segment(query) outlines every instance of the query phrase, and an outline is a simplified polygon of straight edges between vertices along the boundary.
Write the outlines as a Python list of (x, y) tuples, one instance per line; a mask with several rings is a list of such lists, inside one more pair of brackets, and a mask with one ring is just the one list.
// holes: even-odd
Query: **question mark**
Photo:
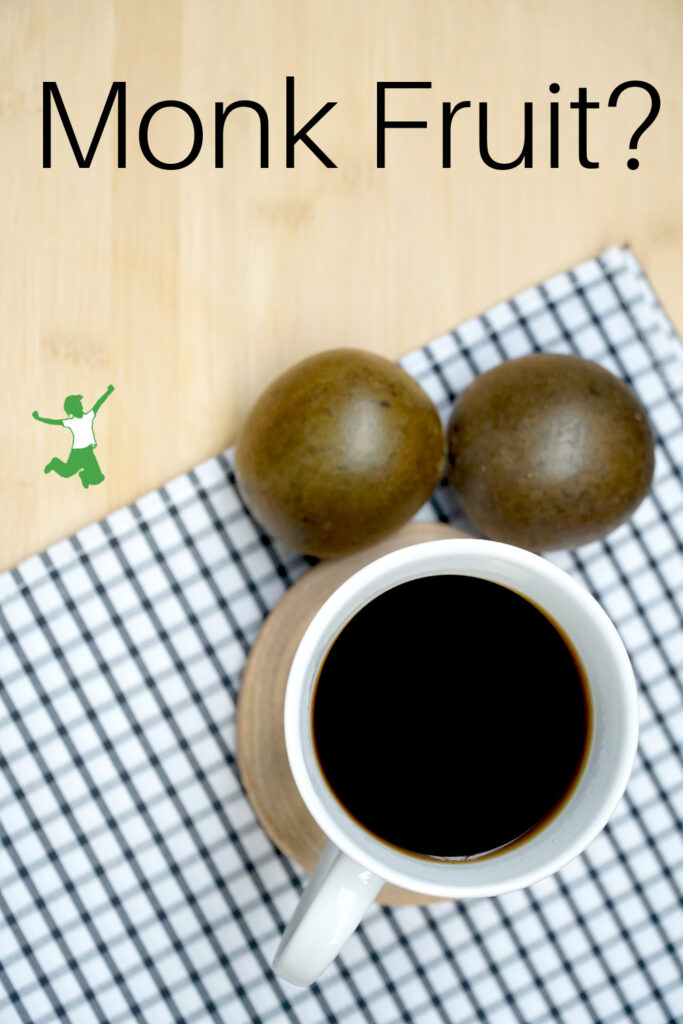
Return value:
[[(619, 84), (612, 92), (607, 103), (611, 107), (616, 107), (618, 99), (625, 90), (635, 87), (644, 89), (650, 97), (651, 105), (649, 113), (632, 134), (629, 145), (629, 149), (636, 150), (641, 137), (656, 119), (661, 107), (661, 101), (659, 93), (655, 87), (646, 82), (638, 80), (632, 80)], [(640, 166), (637, 157), (628, 158), (627, 165), (628, 169), (635, 170)]]

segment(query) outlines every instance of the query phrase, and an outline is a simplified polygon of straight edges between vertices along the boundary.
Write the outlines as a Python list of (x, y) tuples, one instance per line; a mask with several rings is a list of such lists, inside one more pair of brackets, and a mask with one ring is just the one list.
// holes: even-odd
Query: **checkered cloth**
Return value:
[[(0, 576), (0, 1021), (4, 1024), (221, 1022), (423, 1024), (510, 1024), (683, 1021), (683, 846), (681, 842), (683, 706), (681, 699), (683, 576), (683, 417), (683, 373), (674, 333), (631, 252), (614, 249), (505, 302), (402, 360), (447, 416), (452, 399), (481, 371), (530, 351), (575, 352), (596, 361), (631, 383), (649, 410), (658, 440), (655, 487), (633, 518), (604, 541), (551, 557), (594, 594), (619, 627), (635, 666), (641, 694), (641, 742), (632, 781), (609, 826), (583, 855), (553, 878), (500, 898), (392, 910), (375, 907), (318, 986), (302, 991), (276, 979), (268, 965), (301, 891), (303, 874), (271, 845), (244, 797), (235, 766), (235, 700), (246, 656), (264, 618), (308, 563), (265, 536), (246, 513), (235, 490), (230, 451)], [(454, 518), (446, 490), (439, 489), (421, 519)]]

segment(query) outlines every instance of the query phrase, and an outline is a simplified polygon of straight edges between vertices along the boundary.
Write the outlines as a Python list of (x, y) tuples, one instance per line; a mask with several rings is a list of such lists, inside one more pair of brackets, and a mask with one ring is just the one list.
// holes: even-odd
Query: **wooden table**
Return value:
[[(681, 0), (476, 0), (0, 0), (0, 346), (4, 442), (1, 490), (0, 568), (6, 568), (229, 445), (255, 395), (285, 366), (321, 348), (352, 344), (397, 357), (516, 290), (613, 244), (631, 243), (675, 322), (682, 328), (683, 185), (681, 139), (683, 12)], [(68, 431), (33, 422), (31, 412), (58, 417), (66, 394), (83, 393), (87, 408), (110, 383), (117, 389), (97, 417), (98, 454), (107, 480), (91, 490), (41, 471), (52, 455), (67, 456)], [(90, 168), (79, 169), (58, 119), (53, 126), (52, 168), (42, 168), (42, 81), (56, 80), (79, 140), (89, 141), (113, 80), (127, 82), (127, 168), (117, 169), (113, 123), (108, 124)], [(193, 165), (174, 171), (156, 169), (143, 158), (137, 141), (139, 121), (149, 105), (171, 98), (193, 105), (205, 127), (204, 147)], [(294, 75), (297, 128), (330, 99), (338, 103), (311, 134), (339, 167), (329, 170), (299, 143), (294, 168), (285, 167), (285, 76)], [(508, 161), (521, 150), (523, 101), (534, 102), (534, 167), (500, 171), (485, 167), (477, 151), (476, 103), (488, 102), (492, 154)], [(388, 118), (428, 120), (428, 130), (388, 132), (386, 169), (375, 167), (376, 81), (431, 81), (431, 90), (392, 91), (387, 100)], [(253, 110), (236, 111), (226, 123), (224, 168), (214, 167), (213, 106), (240, 99), (258, 100), (270, 115), (270, 167), (259, 168), (259, 121)], [(649, 107), (645, 94), (625, 93), (615, 110), (606, 106), (612, 88), (633, 77), (653, 82), (662, 94), (662, 113), (639, 143), (640, 170), (626, 169), (629, 137)], [(193, 139), (187, 113), (165, 109), (152, 119), (148, 144), (159, 160), (182, 159)], [(600, 168), (582, 169), (577, 160), (577, 114), (567, 106), (582, 85), (602, 106), (589, 114), (589, 156)], [(452, 169), (441, 167), (441, 103), (467, 99), (474, 105), (455, 115)], [(560, 83), (560, 168), (549, 168), (549, 83)]]

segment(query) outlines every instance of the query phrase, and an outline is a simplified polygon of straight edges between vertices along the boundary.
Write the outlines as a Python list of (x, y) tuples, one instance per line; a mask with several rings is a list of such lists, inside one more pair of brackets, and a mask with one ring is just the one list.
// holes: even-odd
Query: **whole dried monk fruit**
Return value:
[(242, 497), (253, 515), (270, 533), (302, 553), (324, 558), (340, 556), (375, 542), (407, 522), (430, 495), (441, 475), (444, 459), (444, 436), (437, 410), (424, 390), (399, 366), (382, 357), (356, 349), (338, 349), (318, 354), (295, 365), (267, 388), (250, 411), (237, 442), (235, 456), (236, 476)]
[(448, 478), (469, 521), (485, 536), (534, 550), (547, 550), (570, 547), (600, 539), (631, 516), (650, 489), (654, 468), (654, 439), (644, 408), (628, 385), (595, 363), (572, 355), (536, 354), (504, 363), (476, 378), (458, 398), (447, 429)]

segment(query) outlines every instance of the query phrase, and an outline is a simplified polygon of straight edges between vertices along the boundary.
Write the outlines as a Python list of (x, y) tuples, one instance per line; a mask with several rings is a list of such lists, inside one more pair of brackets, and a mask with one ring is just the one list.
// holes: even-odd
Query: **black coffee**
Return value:
[(589, 707), (585, 682), (574, 654), (557, 626), (527, 599), (501, 585), (467, 576), (439, 575), (404, 583), (380, 595), (357, 613), (336, 638), (324, 661), (314, 694), (313, 727), (317, 755), (328, 784), (349, 813), (377, 837), (404, 850), (427, 857), (455, 859), (482, 855), (510, 844), (545, 822), (562, 803), (581, 771), (589, 732)]

